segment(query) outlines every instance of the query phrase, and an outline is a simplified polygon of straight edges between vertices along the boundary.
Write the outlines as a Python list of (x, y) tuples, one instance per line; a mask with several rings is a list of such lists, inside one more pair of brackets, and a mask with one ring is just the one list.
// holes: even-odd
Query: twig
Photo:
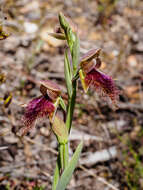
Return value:
[(71, 141), (76, 140), (80, 140), (84, 139), (85, 141), (92, 140), (99, 141), (100, 142), (104, 142), (105, 140), (101, 137), (96, 136), (87, 134), (83, 132), (73, 129), (72, 128), (71, 133), (70, 139)]
[(2, 146), (4, 147), (0, 147), (0, 151), (3, 150), (8, 149), (8, 147), (6, 146)]
[[(27, 137), (23, 137), (26, 138), (24, 139), (33, 144), (39, 145), (37, 146), (42, 146), (42, 144), (34, 141), (34, 140), (31, 139)], [(50, 148), (46, 146), (46, 148), (44, 147), (43, 146), (43, 150), (49, 151), (57, 155), (58, 155), (58, 152), (52, 148)]]
[(106, 185), (114, 190), (120, 190), (117, 188), (113, 185), (108, 182), (103, 178), (98, 176), (91, 171), (85, 168), (84, 166), (80, 165), (79, 168), (80, 168), (87, 173), (95, 178), (99, 181)]
[(117, 150), (115, 146), (113, 146), (107, 149), (104, 149), (100, 151), (98, 151), (94, 153), (89, 154), (86, 158), (81, 159), (80, 162), (81, 164), (85, 164), (89, 165), (96, 164), (98, 162), (103, 162), (114, 158), (117, 157)]

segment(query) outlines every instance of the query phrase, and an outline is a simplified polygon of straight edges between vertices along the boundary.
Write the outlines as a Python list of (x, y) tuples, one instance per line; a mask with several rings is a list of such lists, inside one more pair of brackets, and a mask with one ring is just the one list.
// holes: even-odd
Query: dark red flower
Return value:
[(93, 68), (90, 72), (86, 74), (85, 79), (85, 84), (90, 87), (91, 86), (95, 87), (95, 89), (103, 91), (106, 95), (110, 97), (113, 102), (115, 102), (115, 99), (116, 101), (118, 95), (118, 91), (114, 83), (114, 82), (111, 77), (107, 75), (96, 70), (96, 68)]
[(35, 126), (36, 120), (42, 118), (46, 116), (48, 116), (51, 121), (55, 112), (59, 101), (58, 100), (59, 94), (60, 96), (61, 91), (58, 85), (48, 80), (46, 81), (41, 81), (40, 84), (40, 90), (42, 94), (42, 96), (35, 98), (34, 99), (30, 101), (26, 107), (24, 116), (22, 119), (24, 125), (23, 129), (22, 127), (18, 133), (18, 135), (22, 136), (26, 134), (29, 130)]
[(29, 130), (35, 126), (35, 124), (36, 120), (42, 118), (46, 116), (49, 116), (53, 114), (55, 110), (55, 107), (51, 100), (48, 98), (43, 96), (39, 96), (41, 97), (38, 97), (30, 101), (26, 107), (24, 117), (22, 119), (24, 126), (19, 132), (20, 137), (22, 134), (22, 136), (26, 134)]
[(109, 97), (114, 103), (118, 96), (119, 92), (112, 78), (109, 76), (97, 70), (101, 65), (101, 61), (99, 57), (100, 49), (98, 50), (93, 49), (95, 50), (91, 50), (88, 52), (82, 57), (80, 65), (81, 67), (79, 74), (82, 84), (84, 91), (87, 92), (89, 87), (95, 87), (96, 90), (102, 92)]

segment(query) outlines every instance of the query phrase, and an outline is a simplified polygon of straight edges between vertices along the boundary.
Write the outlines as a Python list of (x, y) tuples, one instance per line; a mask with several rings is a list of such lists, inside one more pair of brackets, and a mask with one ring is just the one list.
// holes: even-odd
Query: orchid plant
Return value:
[[(66, 40), (68, 46), (66, 50), (65, 49), (64, 68), (65, 80), (66, 84), (68, 97), (68, 101), (67, 106), (62, 98), (60, 86), (49, 80), (45, 81), (40, 81), (40, 88), (41, 96), (37, 97), (30, 101), (26, 107), (25, 112), (23, 119), (24, 127), (20, 128), (19, 135), (21, 136), (25, 135), (29, 130), (35, 126), (36, 120), (43, 117), (48, 116), (50, 121), (52, 131), (56, 135), (59, 149), (58, 148), (59, 152), (58, 156), (55, 170), (53, 180), (52, 190), (64, 190), (69, 182), (71, 178), (78, 161), (82, 148), (83, 142), (80, 143), (77, 148), (71, 159), (69, 161), (69, 152), (68, 148), (70, 131), (72, 126), (73, 115), (76, 101), (76, 96), (78, 79), (80, 79), (85, 93), (87, 92), (90, 87), (94, 87), (98, 92), (102, 92), (111, 99), (114, 103), (118, 97), (118, 90), (115, 85), (111, 77), (99, 71), (101, 65), (100, 54), (101, 49), (93, 49), (89, 51), (84, 55), (80, 59), (80, 49), (78, 33), (76, 25), (68, 18), (66, 18), (61, 12), (59, 15), (59, 21), (60, 25), (55, 32), (49, 35), (61, 40)], [(62, 119), (58, 116), (57, 109), (60, 105), (64, 112), (65, 117)]]

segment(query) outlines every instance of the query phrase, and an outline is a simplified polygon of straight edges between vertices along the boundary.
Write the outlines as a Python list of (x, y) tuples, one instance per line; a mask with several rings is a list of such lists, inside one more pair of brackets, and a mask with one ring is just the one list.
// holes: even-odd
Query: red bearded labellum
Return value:
[(30, 129), (34, 127), (37, 120), (46, 116), (48, 116), (50, 120), (51, 121), (57, 109), (58, 103), (58, 98), (61, 92), (61, 91), (58, 85), (55, 83), (48, 80), (46, 81), (40, 81), (40, 90), (42, 94), (42, 96), (36, 98), (30, 101), (26, 107), (24, 116), (22, 119), (24, 125), (23, 129), (22, 127), (18, 133), (19, 136), (22, 136), (26, 134)]
[(25, 113), (23, 119), (22, 117), (23, 124), (24, 122), (24, 127), (20, 129), (21, 130), (17, 133), (19, 133), (18, 135), (22, 136), (24, 135), (31, 129), (35, 126), (36, 120), (42, 118), (46, 116), (49, 116), (53, 114), (55, 110), (55, 106), (54, 105), (50, 99), (43, 96), (39, 96), (41, 97), (38, 97), (30, 101), (25, 110)]
[(118, 96), (118, 92), (117, 88), (114, 83), (114, 82), (111, 77), (105, 74), (98, 71), (95, 68), (90, 71), (90, 72), (86, 74), (85, 79), (85, 84), (90, 87), (91, 86), (95, 87), (97, 90), (101, 90), (103, 92), (108, 96), (109, 96), (112, 101), (115, 102), (115, 100), (116, 100)]

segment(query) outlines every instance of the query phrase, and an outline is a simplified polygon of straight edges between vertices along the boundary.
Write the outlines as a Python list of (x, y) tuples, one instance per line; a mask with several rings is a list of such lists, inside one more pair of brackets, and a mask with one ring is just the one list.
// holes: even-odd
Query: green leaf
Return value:
[(66, 106), (63, 99), (62, 98), (62, 97), (59, 98), (60, 102), (60, 105), (62, 109), (66, 112), (67, 108), (66, 110)]
[(53, 182), (52, 186), (52, 190), (56, 190), (56, 187), (58, 183), (60, 175), (60, 166), (59, 155), (58, 157), (55, 170), (54, 173)]
[(75, 41), (73, 45), (72, 54), (73, 69), (73, 75), (76, 75), (77, 70), (79, 61), (80, 49), (79, 39), (77, 35), (75, 35)]
[(72, 73), (70, 64), (67, 53), (67, 49), (65, 52), (64, 68), (65, 77), (67, 89), (69, 97), (73, 96), (72, 95), (72, 78), (71, 77)]
[(75, 168), (79, 159), (81, 151), (83, 146), (83, 142), (81, 140), (81, 142), (78, 146), (72, 158), (68, 164), (67, 168), (65, 169), (58, 183), (56, 190), (65, 190), (65, 189), (71, 178)]

